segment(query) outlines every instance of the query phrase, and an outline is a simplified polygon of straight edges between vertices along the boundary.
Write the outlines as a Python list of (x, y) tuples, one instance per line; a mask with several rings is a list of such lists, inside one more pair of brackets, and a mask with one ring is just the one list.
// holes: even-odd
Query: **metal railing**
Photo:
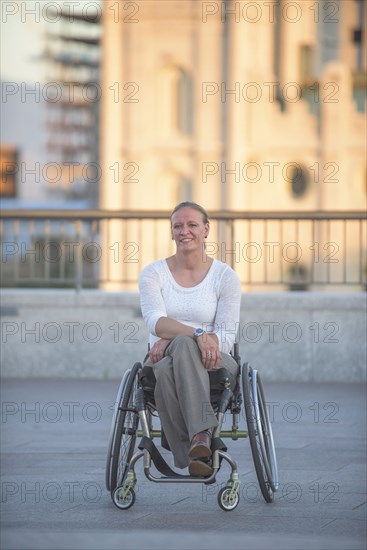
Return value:
[[(170, 235), (169, 213), (153, 211), (67, 210), (4, 210), (1, 215), (1, 238), (2, 242), (1, 277), (3, 287), (23, 287), (110, 288), (136, 290), (140, 270), (150, 262), (173, 254), (175, 248)], [(244, 290), (265, 290), (282, 289), (303, 290), (330, 287), (345, 289), (365, 289), (367, 276), (367, 215), (362, 212), (256, 212), (210, 211), (211, 229), (206, 245), (206, 253), (231, 265), (239, 275)]]

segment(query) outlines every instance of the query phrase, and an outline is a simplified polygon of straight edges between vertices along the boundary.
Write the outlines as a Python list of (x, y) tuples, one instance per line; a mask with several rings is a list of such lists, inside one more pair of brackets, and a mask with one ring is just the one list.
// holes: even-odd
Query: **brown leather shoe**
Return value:
[(191, 446), (188, 454), (190, 458), (206, 458), (210, 457), (212, 453), (211, 448), (211, 439), (209, 434), (205, 431), (200, 432), (193, 437), (191, 442)]
[(189, 474), (192, 476), (201, 476), (206, 477), (210, 476), (213, 472), (214, 471), (212, 467), (211, 467), (209, 463), (199, 459), (192, 459), (189, 464)]

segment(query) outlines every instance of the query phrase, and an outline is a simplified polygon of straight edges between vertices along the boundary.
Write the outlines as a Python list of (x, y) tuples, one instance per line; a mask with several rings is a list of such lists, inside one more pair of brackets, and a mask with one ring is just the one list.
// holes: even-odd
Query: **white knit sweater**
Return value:
[(139, 280), (139, 285), (142, 315), (150, 334), (149, 342), (151, 346), (158, 340), (155, 330), (156, 322), (162, 317), (168, 317), (195, 328), (200, 327), (209, 332), (215, 332), (218, 337), (221, 352), (229, 353), (235, 341), (239, 326), (241, 292), (240, 281), (233, 269), (221, 261), (214, 260), (205, 278), (197, 285), (189, 288), (180, 286), (175, 280), (165, 259), (161, 259), (150, 264), (142, 270)]

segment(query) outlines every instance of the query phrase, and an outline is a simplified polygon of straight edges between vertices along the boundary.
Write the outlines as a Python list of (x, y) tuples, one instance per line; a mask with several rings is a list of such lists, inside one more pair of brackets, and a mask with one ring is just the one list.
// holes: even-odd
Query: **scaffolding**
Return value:
[(85, 14), (73, 14), (72, 19), (69, 13), (59, 13), (61, 17), (55, 31), (46, 33), (46, 45), (45, 54), (48, 71), (48, 82), (46, 92), (46, 108), (47, 147), (49, 159), (47, 175), (49, 191), (66, 199), (85, 199), (92, 205), (96, 205), (98, 201), (98, 191), (100, 176), (99, 151), (99, 116), (101, 91), (100, 82), (100, 37), (101, 33), (100, 14), (93, 17)]

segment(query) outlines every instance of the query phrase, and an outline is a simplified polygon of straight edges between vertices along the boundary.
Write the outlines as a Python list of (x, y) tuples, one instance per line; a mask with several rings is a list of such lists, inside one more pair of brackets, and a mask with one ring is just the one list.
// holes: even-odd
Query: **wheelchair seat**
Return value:
[[(219, 403), (223, 390), (228, 386), (233, 392), (238, 385), (236, 377), (225, 368), (221, 368), (214, 370), (208, 371), (210, 387), (210, 400), (214, 411), (217, 412)], [(156, 407), (154, 393), (155, 390), (156, 380), (152, 366), (146, 365), (141, 370), (139, 374), (139, 380), (144, 393), (144, 398), (148, 407), (155, 411)], [(170, 451), (170, 448), (162, 427), (161, 429), (161, 444), (163, 448)]]
[[(208, 371), (210, 387), (210, 398), (213, 409), (216, 410), (223, 391), (225, 387), (229, 387), (234, 393), (237, 386), (237, 378), (225, 368), (221, 368), (214, 370)], [(143, 367), (140, 372), (139, 377), (147, 404), (154, 408), (156, 408), (154, 396), (156, 381), (155, 375), (152, 367), (148, 365)]]

